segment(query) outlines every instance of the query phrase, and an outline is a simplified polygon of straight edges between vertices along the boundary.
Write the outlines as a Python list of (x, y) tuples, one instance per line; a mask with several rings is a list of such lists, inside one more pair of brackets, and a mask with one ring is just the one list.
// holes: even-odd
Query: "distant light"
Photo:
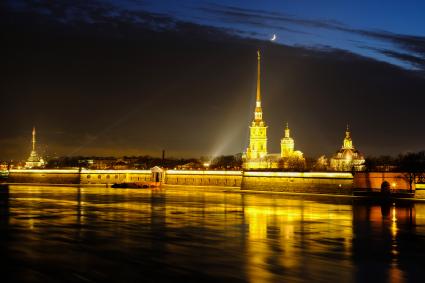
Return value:
[(395, 222), (397, 221), (396, 213), (396, 209), (394, 205), (392, 208), (392, 221)]
[(334, 172), (260, 172), (246, 171), (245, 173), (244, 171), (244, 176), (251, 176), (255, 177), (259, 176), (276, 177), (286, 177), (317, 178), (330, 178), (353, 179), (353, 177), (352, 173)]
[(203, 162), (203, 166), (208, 168), (210, 165), (210, 163), (209, 162), (205, 162), (204, 164)]
[(392, 184), (392, 187), (396, 187), (396, 183), (394, 181)]

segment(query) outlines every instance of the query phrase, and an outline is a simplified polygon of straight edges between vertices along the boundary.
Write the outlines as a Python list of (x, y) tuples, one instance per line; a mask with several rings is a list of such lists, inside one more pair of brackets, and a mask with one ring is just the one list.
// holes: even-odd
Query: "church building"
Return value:
[(254, 113), (254, 119), (251, 124), (250, 129), (250, 138), (249, 145), (246, 151), (243, 155), (244, 163), (243, 165), (244, 169), (254, 169), (271, 168), (267, 158), (267, 128), (268, 128), (263, 120), (261, 102), (260, 74), (260, 61), (261, 59), (259, 50), (257, 52), (257, 84), (256, 101), (256, 105)]
[(34, 168), (39, 168), (44, 167), (45, 163), (45, 162), (41, 156), (40, 157), (36, 151), (36, 132), (35, 127), (33, 127), (32, 136), (32, 150), (29, 157), (26, 162), (25, 164), (25, 168), (29, 169)]
[(260, 85), (261, 79), (260, 74), (261, 58), (259, 50), (257, 53), (257, 81), (256, 102), (253, 120), (250, 127), (250, 134), (249, 145), (246, 151), (243, 155), (243, 168), (247, 170), (254, 169), (279, 168), (279, 167), (288, 168), (290, 161), (296, 160), (304, 162), (304, 160), (302, 152), (294, 150), (294, 141), (292, 137), (290, 137), (290, 128), (286, 125), (284, 138), (281, 141), (281, 154), (269, 154), (267, 150), (267, 129), (268, 127), (263, 119), (263, 115), (261, 103), (261, 89)]
[(294, 151), (295, 145), (294, 139), (290, 136), (290, 131), (288, 123), (287, 122), (284, 132), (284, 138), (282, 138), (281, 143), (281, 157), (284, 158), (298, 158), (303, 159), (303, 154), (301, 151), (295, 150)]
[(295, 169), (300, 170), (304, 169), (305, 165), (305, 160), (301, 151), (295, 149), (295, 144), (294, 140), (290, 135), (290, 130), (287, 122), (284, 132), (284, 136), (281, 140), (281, 154), (279, 164), (279, 168), (288, 169)]
[(336, 154), (331, 158), (330, 162), (330, 166), (332, 170), (337, 171), (363, 171), (365, 168), (365, 160), (363, 156), (359, 151), (354, 148), (352, 140), (350, 131), (348, 125), (345, 133), (345, 137), (343, 141), (343, 144), (340, 150), (336, 152)]

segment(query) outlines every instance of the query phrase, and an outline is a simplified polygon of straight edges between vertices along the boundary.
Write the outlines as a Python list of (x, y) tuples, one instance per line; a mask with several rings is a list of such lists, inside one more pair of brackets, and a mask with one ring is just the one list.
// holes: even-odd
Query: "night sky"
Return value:
[[(189, 157), (241, 153), (248, 144), (248, 126), (253, 117), (256, 82), (256, 49), (262, 49), (262, 91), (264, 118), (268, 126), (269, 152), (278, 153), (285, 123), (289, 122), (297, 149), (312, 157), (331, 154), (340, 148), (346, 124), (350, 124), (355, 146), (367, 156), (425, 150), (425, 30), (425, 1), (140, 1), (100, 1), (70, 0), (66, 1), (2, 1), (0, 5), (1, 45), (0, 59), (1, 65), (0, 90), (1, 98), (0, 159), (24, 159), (29, 155), (32, 126), (37, 126), (40, 151), (45, 155), (160, 155), (163, 148), (168, 156)], [(274, 33), (278, 37), (274, 43), (269, 40)]]

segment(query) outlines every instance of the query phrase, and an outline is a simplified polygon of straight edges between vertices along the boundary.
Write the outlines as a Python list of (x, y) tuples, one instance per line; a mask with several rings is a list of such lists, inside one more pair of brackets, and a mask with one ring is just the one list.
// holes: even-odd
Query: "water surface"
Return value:
[(425, 204), (383, 205), (370, 204), (345, 198), (299, 197), (282, 195), (225, 193), (187, 187), (179, 189), (126, 189), (19, 186), (12, 186), (0, 193), (0, 255), (2, 259), (1, 276), (9, 281), (22, 282), (229, 282), (423, 282), (425, 274)]

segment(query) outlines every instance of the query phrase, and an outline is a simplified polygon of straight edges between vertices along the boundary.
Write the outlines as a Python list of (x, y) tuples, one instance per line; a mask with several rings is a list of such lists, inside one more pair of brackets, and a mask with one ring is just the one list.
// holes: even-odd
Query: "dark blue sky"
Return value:
[[(278, 153), (285, 123), (289, 122), (298, 149), (310, 156), (330, 155), (340, 148), (347, 122), (353, 131), (354, 145), (367, 156), (424, 150), (425, 128), (423, 121), (423, 106), (425, 102), (425, 27), (423, 14), (425, 3), (409, 1), (260, 1), (208, 1), (26, 0), (0, 1), (0, 31), (4, 49), (0, 54), (0, 93), (2, 97), (0, 144), (0, 159), (25, 159), (30, 149), (31, 128), (37, 125), (41, 151), (47, 155), (160, 155), (163, 149), (171, 156), (199, 157), (203, 155), (234, 154), (244, 151), (248, 143), (248, 127), (253, 116), (256, 85), (256, 51), (262, 50), (262, 84), (264, 119), (268, 125), (269, 151)], [(278, 35), (275, 42), (269, 41), (273, 34)]]
[[(424, 61), (424, 50), (418, 50), (402, 41), (394, 40), (394, 37), (404, 38), (425, 35), (425, 1), (336, 1), (218, 1), (133, 1), (111, 1), (117, 5), (128, 10), (146, 10), (171, 16), (180, 20), (206, 25), (231, 29), (238, 34), (263, 40), (271, 38), (273, 34), (277, 35), (276, 43), (294, 46), (299, 45), (320, 48), (338, 48), (410, 69), (417, 69), (421, 68), (416, 61)], [(423, 42), (423, 38), (416, 39)]]

